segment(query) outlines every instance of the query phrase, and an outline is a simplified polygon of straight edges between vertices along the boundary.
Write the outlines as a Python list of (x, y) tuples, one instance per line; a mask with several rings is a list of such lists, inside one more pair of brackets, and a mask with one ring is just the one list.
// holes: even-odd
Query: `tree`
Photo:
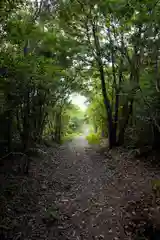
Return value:
[[(144, 3), (135, 1), (129, 4), (128, 1), (106, 1), (96, 1), (88, 2), (82, 0), (78, 1), (62, 2), (60, 14), (61, 26), (66, 33), (71, 37), (76, 39), (81, 47), (81, 51), (77, 57), (81, 56), (81, 60), (88, 64), (88, 69), (99, 72), (99, 77), (101, 84), (101, 88), (106, 114), (108, 129), (109, 142), (110, 148), (118, 144), (123, 144), (125, 132), (133, 113), (133, 106), (137, 92), (139, 89), (141, 75), (145, 67), (144, 62), (149, 49), (145, 43), (149, 41), (152, 46), (154, 53), (156, 52), (156, 57), (158, 51), (153, 48), (154, 43), (151, 40), (152, 37), (158, 36), (158, 29), (157, 25), (153, 26), (152, 22), (153, 18), (158, 17), (157, 13), (159, 9), (159, 4), (154, 0), (151, 4), (149, 0)], [(146, 42), (146, 36), (149, 30), (151, 34)], [(111, 89), (112, 95), (110, 99), (110, 91), (107, 86)], [(141, 8), (145, 9), (142, 14), (140, 11)], [(158, 57), (155, 65), (157, 70), (157, 65)]]
[[(1, 87), (0, 91), (1, 105), (0, 119), (4, 130), (1, 134), (1, 138), (9, 152), (13, 149), (15, 138), (20, 139), (25, 152), (35, 142), (41, 142), (45, 131), (49, 129), (56, 130), (56, 139), (60, 142), (61, 134), (68, 128), (63, 126), (63, 121), (68, 113), (69, 96), (74, 92), (78, 92), (87, 96), (90, 103), (88, 113), (92, 118), (95, 129), (108, 136), (110, 148), (124, 143), (128, 129), (136, 128), (138, 132), (139, 126), (149, 118), (152, 125), (153, 145), (158, 141), (160, 129), (159, 110), (159, 50), (160, 46), (159, 37), (160, 32), (159, 25), (159, 16), (160, 4), (156, 1), (133, 1), (129, 4), (127, 0), (115, 1), (95, 0), (91, 2), (82, 0), (66, 1), (49, 1), (43, 0), (31, 2), (27, 1), (8, 2), (2, 1), (1, 6), (2, 10), (8, 9), (9, 14), (4, 12), (1, 18), (1, 52), (0, 67)], [(77, 118), (73, 118), (72, 127), (79, 123)], [(71, 121), (65, 120), (69, 126)], [(148, 132), (148, 124), (146, 124), (146, 132)], [(144, 104), (145, 112), (141, 109)]]
[(50, 25), (46, 27), (44, 22), (36, 22), (34, 16), (34, 21), (30, 21), (31, 17), (29, 12), (23, 10), (17, 11), (7, 19), (5, 26), (6, 35), (1, 50), (1, 67), (2, 91), (2, 95), (5, 100), (4, 103), (4, 107), (1, 113), (3, 124), (7, 118), (4, 128), (8, 132), (3, 135), (7, 136), (6, 143), (9, 152), (12, 151), (12, 142), (15, 136), (21, 139), (24, 151), (26, 152), (33, 143), (41, 141), (47, 120), (49, 116), (54, 110), (57, 112), (58, 107), (69, 95), (71, 91), (78, 89), (78, 84), (75, 80), (74, 73), (71, 68), (73, 52), (67, 50), (70, 42), (61, 32), (56, 35), (56, 32)]

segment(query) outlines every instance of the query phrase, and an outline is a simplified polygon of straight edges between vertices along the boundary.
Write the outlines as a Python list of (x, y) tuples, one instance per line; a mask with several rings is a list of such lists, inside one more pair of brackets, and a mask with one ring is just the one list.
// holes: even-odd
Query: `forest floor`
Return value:
[[(89, 146), (84, 137), (78, 137), (71, 141), (55, 148), (47, 148), (43, 150), (47, 152), (44, 157), (34, 158), (31, 164), (29, 176), (10, 174), (8, 175), (1, 170), (0, 175), (1, 186), (0, 207), (0, 239), (15, 240), (82, 240), (104, 239), (108, 240), (129, 239), (143, 239), (141, 238), (135, 238), (135, 234), (144, 234), (148, 235), (152, 232), (150, 222), (157, 228), (160, 220), (160, 201), (152, 193), (152, 180), (160, 179), (160, 170), (146, 167), (145, 164), (131, 157), (125, 152), (118, 150), (114, 150), (111, 152), (102, 153), (92, 146)], [(149, 229), (150, 233), (146, 232)]]

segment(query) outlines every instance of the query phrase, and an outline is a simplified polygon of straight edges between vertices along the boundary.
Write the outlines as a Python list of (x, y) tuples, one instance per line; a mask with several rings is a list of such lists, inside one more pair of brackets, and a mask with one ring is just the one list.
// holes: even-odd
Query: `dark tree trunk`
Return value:
[(48, 115), (47, 113), (43, 113), (43, 116), (41, 120), (41, 124), (39, 128), (38, 142), (40, 143), (42, 140), (42, 138), (45, 126), (46, 122), (46, 119)]
[(7, 102), (8, 108), (6, 112), (6, 116), (7, 130), (7, 140), (8, 148), (8, 152), (12, 152), (12, 145), (13, 133), (12, 129), (13, 125), (13, 111), (12, 98), (10, 93), (11, 89), (11, 85), (9, 85), (9, 89), (8, 90), (9, 92), (7, 96)]
[(159, 150), (160, 142), (160, 133), (158, 128), (156, 127), (158, 126), (153, 125), (153, 132), (154, 136), (153, 143), (153, 149), (155, 150)]
[(116, 93), (115, 106), (115, 107), (114, 123), (112, 124), (114, 125), (113, 130), (113, 137), (115, 140), (115, 145), (117, 145), (117, 135), (118, 121), (118, 116), (119, 102), (119, 92), (117, 89)]
[(112, 118), (112, 112), (110, 104), (106, 91), (105, 80), (103, 66), (100, 62), (99, 64), (99, 69), (101, 81), (101, 83), (103, 98), (105, 107), (108, 121), (108, 131), (109, 147), (110, 149), (115, 146), (116, 142), (116, 137), (114, 133), (114, 126)]
[(28, 90), (26, 97), (25, 102), (26, 103), (24, 108), (24, 112), (23, 127), (23, 146), (24, 152), (27, 151), (28, 151), (30, 138), (30, 133), (31, 135), (30, 130), (31, 130), (30, 127), (30, 101), (29, 103), (30, 99), (29, 92)]
[(108, 124), (108, 133), (109, 147), (110, 149), (116, 145), (116, 141), (114, 131), (114, 126), (112, 116), (112, 111), (109, 99), (107, 93), (105, 81), (105, 76), (102, 59), (101, 53), (101, 49), (98, 36), (97, 33), (96, 25), (94, 24), (93, 23), (92, 28), (95, 45), (97, 56), (96, 55), (96, 60), (97, 62), (100, 75), (101, 85), (102, 93), (105, 107), (106, 111), (106, 113), (108, 121), (107, 126)]
[(61, 143), (61, 110), (58, 110), (56, 114), (55, 127), (55, 140), (57, 143)]
[(12, 139), (13, 135), (12, 131), (13, 119), (13, 115), (12, 110), (8, 110), (7, 113), (7, 126), (8, 130), (7, 128), (7, 134), (8, 148), (8, 152), (12, 152)]
[(119, 146), (123, 144), (124, 142), (125, 131), (127, 127), (131, 114), (132, 116), (133, 106), (133, 99), (132, 99), (129, 104), (127, 112), (123, 123), (120, 129), (119, 135), (118, 138), (117, 145), (119, 145)]
[(122, 67), (123, 63), (121, 58), (121, 60), (119, 74), (119, 82), (118, 87), (116, 84), (115, 88), (116, 92), (115, 93), (115, 108), (114, 123), (114, 137), (116, 140), (116, 145), (117, 143), (117, 132), (119, 120), (119, 96), (122, 80)]

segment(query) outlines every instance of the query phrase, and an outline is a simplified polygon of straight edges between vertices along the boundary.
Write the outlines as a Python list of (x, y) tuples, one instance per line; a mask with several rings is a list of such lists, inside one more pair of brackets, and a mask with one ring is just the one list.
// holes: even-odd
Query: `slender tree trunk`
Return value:
[(103, 97), (105, 107), (108, 121), (108, 131), (109, 147), (110, 149), (115, 145), (116, 141), (114, 133), (114, 129), (112, 117), (112, 113), (109, 100), (107, 95), (106, 90), (104, 74), (103, 66), (100, 63), (99, 68), (100, 76), (101, 80), (101, 84)]
[(61, 109), (58, 109), (56, 114), (55, 127), (55, 140), (57, 143), (61, 143)]
[(128, 107), (128, 111), (127, 111), (125, 119), (122, 126), (121, 127), (118, 138), (117, 145), (119, 145), (119, 146), (123, 144), (124, 142), (124, 137), (125, 131), (127, 127), (131, 114), (132, 116), (133, 106), (133, 98), (130, 102), (129, 106)]
[(21, 138), (22, 135), (22, 132), (20, 119), (19, 114), (19, 109), (17, 109), (16, 114), (16, 115), (17, 129)]
[(28, 151), (30, 138), (30, 133), (31, 135), (30, 130), (31, 130), (30, 127), (30, 105), (29, 100), (30, 102), (29, 89), (26, 96), (26, 103), (24, 109), (25, 107), (24, 111), (24, 115), (23, 128), (23, 145), (24, 151)]
[(115, 96), (115, 108), (114, 123), (114, 136), (116, 140), (116, 145), (117, 143), (117, 133), (119, 118), (119, 113), (118, 115), (119, 111), (119, 95), (121, 86), (122, 78), (122, 66), (123, 62), (122, 64), (122, 58), (121, 60), (119, 74), (119, 82), (118, 86), (116, 85), (115, 91), (116, 89)]
[[(159, 150), (160, 142), (160, 132), (158, 128), (156, 127), (158, 126), (153, 125), (153, 136), (154, 134), (153, 146), (152, 146), (154, 150)], [(158, 125), (160, 125), (160, 122), (158, 122)]]
[(38, 141), (41, 142), (44, 130), (46, 122), (46, 119), (48, 115), (48, 113), (44, 113), (43, 115), (44, 115), (42, 119), (41, 124), (39, 130), (39, 136)]
[(11, 88), (13, 86), (9, 85), (9, 89), (8, 90), (9, 92), (7, 96), (7, 102), (8, 108), (6, 112), (7, 129), (7, 136), (8, 148), (8, 152), (12, 152), (12, 147), (14, 146), (12, 146), (13, 130), (12, 132), (13, 128), (12, 130), (13, 126), (13, 111), (12, 98), (10, 94)]
[(115, 144), (117, 144), (117, 135), (118, 121), (118, 117), (119, 103), (119, 92), (117, 89), (116, 93), (115, 104), (115, 110), (114, 121), (113, 125), (114, 123), (113, 132), (113, 137), (115, 140)]
[(94, 132), (97, 133), (97, 129), (98, 131), (97, 127), (97, 126), (98, 125), (94, 124)]
[(8, 132), (7, 130), (8, 135), (7, 133), (8, 137), (7, 135), (8, 147), (8, 152), (12, 152), (12, 139), (13, 135), (12, 131), (13, 119), (13, 115), (12, 110), (9, 109), (7, 112), (7, 122), (8, 130), (7, 128)]
[(105, 76), (102, 59), (101, 53), (101, 49), (98, 36), (97, 33), (96, 25), (93, 22), (92, 27), (93, 35), (94, 39), (97, 56), (96, 55), (96, 60), (98, 65), (98, 69), (100, 74), (101, 86), (104, 103), (105, 106), (108, 123), (107, 122), (108, 128), (108, 133), (109, 147), (110, 149), (115, 146), (116, 142), (115, 135), (112, 133), (114, 132), (113, 128), (114, 128), (112, 116), (112, 111), (109, 98), (108, 98), (105, 81)]

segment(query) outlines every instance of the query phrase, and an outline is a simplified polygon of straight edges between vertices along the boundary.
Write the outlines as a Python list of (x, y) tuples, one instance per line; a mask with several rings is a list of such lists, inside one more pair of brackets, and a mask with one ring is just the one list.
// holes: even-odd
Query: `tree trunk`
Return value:
[(99, 69), (101, 81), (101, 83), (103, 98), (105, 107), (108, 121), (108, 131), (109, 147), (110, 149), (115, 146), (116, 142), (116, 137), (114, 133), (114, 126), (112, 118), (112, 113), (110, 104), (106, 91), (105, 80), (103, 67), (101, 63), (99, 65)]
[(94, 124), (94, 131), (96, 134), (98, 129), (96, 124)]
[(11, 86), (10, 84), (9, 86), (9, 92), (7, 96), (7, 103), (8, 107), (6, 108), (8, 108), (6, 112), (7, 129), (7, 138), (8, 148), (8, 152), (12, 152), (12, 146), (13, 130), (12, 132), (13, 128), (12, 130), (13, 124), (13, 113), (12, 98), (10, 94)]
[(57, 113), (56, 113), (55, 128), (55, 140), (57, 143), (61, 143), (61, 110), (58, 109)]
[(153, 146), (152, 146), (154, 150), (159, 150), (160, 142), (160, 133), (158, 128), (156, 127), (158, 126), (153, 125), (153, 131), (154, 135)]
[(31, 135), (30, 130), (31, 130), (30, 127), (30, 105), (29, 100), (30, 102), (29, 90), (28, 90), (25, 101), (26, 103), (24, 107), (24, 112), (23, 127), (23, 146), (24, 152), (27, 151), (28, 151), (30, 138), (30, 133)]
[(119, 97), (120, 91), (122, 80), (122, 69), (123, 61), (121, 57), (121, 59), (119, 73), (119, 80), (118, 87), (116, 84), (115, 89), (115, 108), (114, 123), (114, 136), (116, 140), (116, 145), (117, 143), (117, 132), (119, 120)]
[(127, 114), (124, 121), (119, 133), (117, 144), (118, 145), (120, 146), (121, 145), (124, 143), (124, 139), (125, 131), (127, 127), (129, 120), (130, 116), (132, 115), (133, 107), (133, 98), (130, 102), (130, 105), (129, 103)]
[(109, 98), (108, 97), (106, 89), (105, 80), (105, 76), (102, 59), (101, 54), (101, 49), (98, 36), (97, 33), (96, 25), (94, 24), (93, 23), (92, 28), (93, 34), (96, 51), (97, 54), (96, 59), (98, 65), (98, 69), (100, 74), (101, 86), (104, 103), (106, 111), (106, 113), (108, 121), (107, 125), (108, 127), (108, 133), (109, 147), (110, 149), (115, 146), (116, 142), (114, 131), (114, 128), (112, 116), (112, 111)]
[(7, 127), (8, 125), (7, 133), (8, 137), (7, 135), (8, 147), (8, 152), (12, 152), (12, 139), (13, 135), (12, 130), (13, 119), (13, 115), (12, 110), (9, 109), (7, 112)]

